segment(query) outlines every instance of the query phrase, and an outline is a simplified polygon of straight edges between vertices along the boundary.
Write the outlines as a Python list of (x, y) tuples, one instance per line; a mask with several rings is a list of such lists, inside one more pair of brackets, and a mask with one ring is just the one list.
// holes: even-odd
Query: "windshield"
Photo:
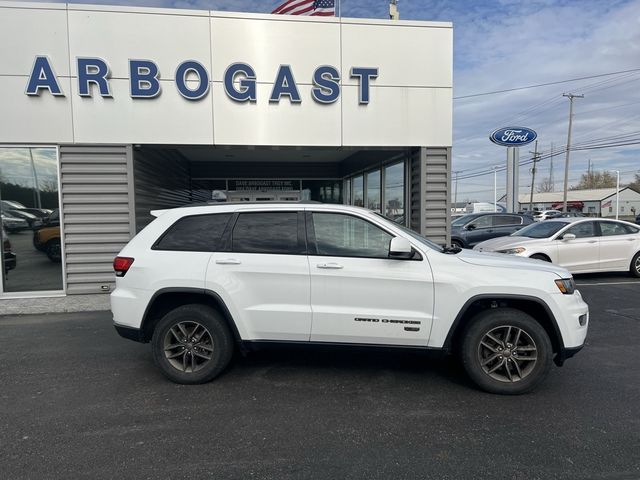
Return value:
[(452, 226), (462, 226), (464, 225), (474, 218), (472, 215), (464, 215), (460, 217), (459, 217), (452, 221)]
[(531, 224), (516, 232), (511, 235), (512, 236), (535, 238), (546, 238), (550, 237), (559, 231), (564, 227), (567, 226), (567, 222), (556, 222), (547, 220), (545, 221)]

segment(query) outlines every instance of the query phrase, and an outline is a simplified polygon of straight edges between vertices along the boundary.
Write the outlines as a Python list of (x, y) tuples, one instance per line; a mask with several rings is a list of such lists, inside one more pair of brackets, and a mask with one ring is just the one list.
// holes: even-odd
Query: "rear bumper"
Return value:
[(145, 339), (142, 331), (139, 329), (117, 324), (113, 324), (117, 332), (121, 337), (138, 342), (144, 343)]

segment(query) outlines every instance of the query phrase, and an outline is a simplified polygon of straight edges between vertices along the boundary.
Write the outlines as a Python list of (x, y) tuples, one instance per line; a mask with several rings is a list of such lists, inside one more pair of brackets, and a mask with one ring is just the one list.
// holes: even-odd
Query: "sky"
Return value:
[[(640, 173), (640, 22), (640, 0), (448, 0), (399, 0), (400, 18), (409, 20), (452, 21), (454, 28), (454, 70), (453, 151), (452, 168), (458, 175), (457, 201), (491, 201), (493, 196), (493, 166), (497, 166), (498, 198), (504, 193), (506, 149), (491, 143), (488, 138), (493, 129), (508, 126), (526, 126), (538, 132), (538, 147), (541, 157), (537, 170), (536, 188), (540, 179), (549, 176), (552, 158), (555, 191), (562, 191), (568, 125), (569, 101), (562, 93), (584, 94), (584, 98), (575, 98), (572, 145), (580, 149), (570, 153), (569, 185), (576, 184), (590, 162), (595, 170), (620, 170), (621, 184), (632, 181), (635, 173)], [(279, 4), (275, 0), (83, 0), (69, 3), (92, 3), (220, 10), (267, 13)], [(388, 0), (341, 0), (342, 17), (388, 18)], [(531, 184), (531, 144), (520, 149), (520, 193), (528, 192)], [(575, 79), (593, 77), (536, 88), (529, 88), (492, 95), (467, 96), (508, 89)], [(608, 145), (635, 142), (635, 145), (595, 148)], [(615, 72), (625, 73), (594, 77)]]

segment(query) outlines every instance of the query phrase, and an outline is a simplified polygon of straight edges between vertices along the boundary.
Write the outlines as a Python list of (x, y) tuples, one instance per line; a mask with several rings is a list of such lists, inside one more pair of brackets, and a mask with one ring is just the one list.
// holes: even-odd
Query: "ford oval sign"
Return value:
[(522, 146), (530, 143), (537, 138), (537, 133), (531, 129), (523, 127), (506, 127), (504, 128), (500, 128), (491, 133), (490, 140), (494, 143), (502, 146), (513, 147)]

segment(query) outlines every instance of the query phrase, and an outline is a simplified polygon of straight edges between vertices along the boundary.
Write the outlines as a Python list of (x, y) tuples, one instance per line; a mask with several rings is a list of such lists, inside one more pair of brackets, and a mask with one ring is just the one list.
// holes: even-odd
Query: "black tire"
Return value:
[(634, 255), (634, 256), (630, 264), (630, 272), (632, 276), (640, 278), (640, 252), (639, 252)]
[[(199, 384), (208, 382), (220, 374), (228, 365), (234, 351), (233, 337), (223, 317), (215, 310), (208, 306), (200, 304), (188, 304), (176, 308), (165, 315), (157, 324), (152, 337), (152, 349), (154, 361), (164, 375), (173, 382), (184, 384)], [(174, 335), (171, 331), (182, 333), (180, 325), (189, 332), (190, 325), (194, 327), (197, 323), (202, 329), (191, 331), (192, 339), (200, 335), (201, 342), (183, 342)], [(165, 350), (174, 345), (183, 345), (185, 346)], [(203, 355), (211, 357), (207, 360), (204, 359)], [(178, 357), (168, 358), (174, 354)], [(203, 331), (207, 332), (208, 336)]]
[(541, 254), (534, 254), (529, 257), (530, 258), (540, 260), (547, 262), (551, 262), (550, 258), (545, 255)]
[[(464, 333), (461, 352), (462, 362), (468, 375), (477, 386), (490, 393), (513, 395), (526, 393), (537, 387), (549, 373), (552, 363), (553, 351), (550, 339), (544, 328), (531, 316), (519, 310), (507, 308), (485, 310), (471, 320)], [(488, 334), (495, 339), (504, 341), (500, 348), (499, 343), (489, 339)], [(517, 343), (509, 343), (509, 338), (513, 342), (517, 334)], [(500, 336), (500, 331), (509, 332), (504, 336)], [(494, 372), (488, 373), (493, 367), (497, 368)], [(496, 359), (487, 362), (491, 357)], [(531, 345), (536, 349), (532, 352)]]
[(61, 253), (61, 244), (60, 239), (51, 239), (46, 245), (45, 251), (47, 256), (52, 262), (57, 263), (61, 263), (62, 256)]
[(451, 239), (451, 246), (454, 247), (464, 248), (464, 246), (462, 242), (458, 240), (453, 239), (452, 241)]

